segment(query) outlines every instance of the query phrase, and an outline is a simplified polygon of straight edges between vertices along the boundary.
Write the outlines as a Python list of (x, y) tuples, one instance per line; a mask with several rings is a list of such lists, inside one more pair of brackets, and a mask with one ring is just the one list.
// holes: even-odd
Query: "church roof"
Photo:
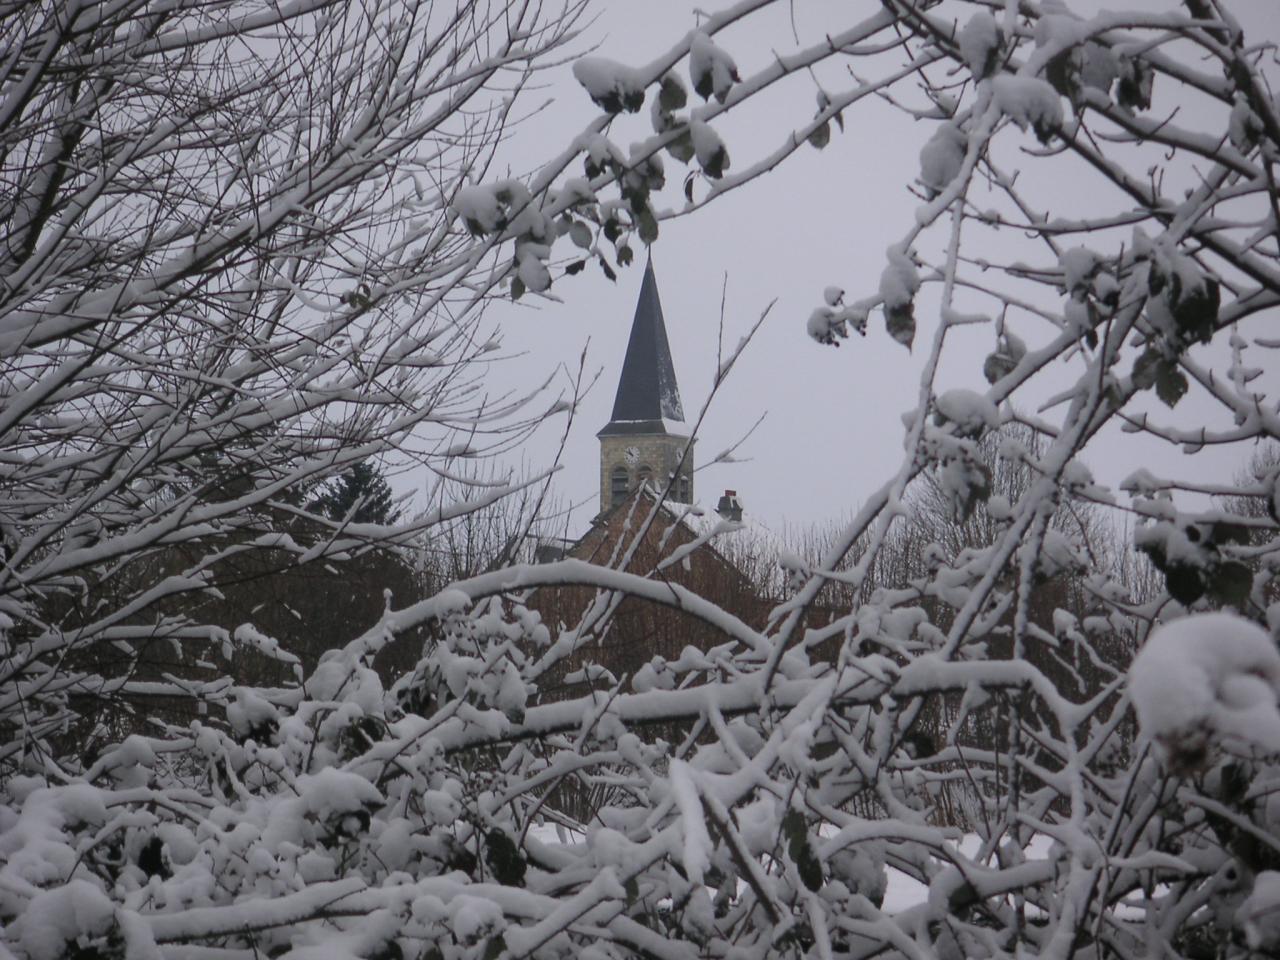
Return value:
[(676, 429), (683, 425), (684, 417), (651, 258), (646, 266), (610, 422), (598, 435), (670, 433), (667, 422), (672, 420)]

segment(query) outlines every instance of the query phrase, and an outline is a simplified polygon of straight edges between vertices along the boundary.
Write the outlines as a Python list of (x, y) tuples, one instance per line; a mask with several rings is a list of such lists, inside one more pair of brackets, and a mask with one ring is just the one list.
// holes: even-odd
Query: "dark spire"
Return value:
[(610, 422), (600, 434), (627, 433), (666, 433), (662, 420), (683, 422), (684, 418), (651, 257), (646, 266), (639, 297)]

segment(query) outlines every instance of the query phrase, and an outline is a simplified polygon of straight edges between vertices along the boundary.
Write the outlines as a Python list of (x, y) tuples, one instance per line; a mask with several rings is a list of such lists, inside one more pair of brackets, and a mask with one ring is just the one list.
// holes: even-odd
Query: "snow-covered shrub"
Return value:
[[(507, 119), (509, 85), (569, 37), (571, 21), (527, 22), (519, 4), (430, 44), (433, 6), (319, 3), (296, 7), (178, 4), (12, 5), (0, 21), (14, 37), (0, 123), (6, 181), (0, 333), (6, 439), (0, 488), (0, 949), (7, 958), (164, 958), (831, 957), (1101, 958), (1263, 956), (1275, 951), (1280, 797), (1276, 475), (1207, 480), (1142, 462), (1115, 491), (1098, 442), (1113, 425), (1192, 452), (1278, 436), (1268, 312), (1280, 304), (1272, 164), (1280, 148), (1271, 61), (1225, 4), (1077, 17), (1059, 3), (994, 15), (987, 3), (892, 3), (740, 70), (724, 39), (749, 8), (702, 12), (670, 50), (641, 67), (586, 61), (577, 72), (598, 109), (569, 151), (528, 180), (485, 180), (485, 126), (461, 136), (438, 116)], [(820, 114), (852, 133), (860, 101), (887, 103), (920, 118), (922, 203), (908, 224), (882, 223), (888, 262), (825, 284), (806, 333), (825, 345), (881, 308), (889, 336), (867, 336), (860, 350), (914, 349), (921, 385), (904, 423), (904, 462), (815, 556), (784, 557), (785, 596), (757, 621), (700, 594), (654, 544), (683, 519), (641, 497), (611, 563), (515, 564), (465, 576), (427, 598), (389, 597), (378, 624), (277, 684), (215, 675), (135, 676), (154, 641), (199, 655), (225, 638), (272, 652), (269, 631), (207, 625), (182, 598), (219, 592), (219, 563), (257, 549), (317, 563), (408, 540), (469, 508), (447, 504), (409, 530), (332, 520), (324, 537), (298, 539), (289, 524), (310, 485), (443, 419), (471, 429), (490, 409), (434, 402), (458, 366), (492, 347), (465, 324), (486, 295), (544, 293), (559, 279), (557, 245), (613, 274), (676, 208), (658, 153), (699, 165), (716, 200), (811, 143), (839, 150), (805, 104), (761, 158), (731, 142), (721, 112), (751, 112), (763, 90), (818, 78)], [(699, 622), (715, 641), (615, 670), (599, 654), (623, 607), (669, 609)], [(423, 639), (415, 667), (392, 685), (373, 666), (379, 652), (414, 635)], [(610, 138), (649, 95), (653, 132), (624, 152)], [(572, 589), (586, 597), (571, 616), (537, 616), (537, 592)], [(818, 215), (861, 202), (841, 167)], [(1131, 517), (1123, 550), (1095, 535), (1108, 511)], [(94, 722), (104, 700), (135, 710), (134, 731)], [(215, 84), (205, 75), (236, 31), (252, 34)], [(148, 697), (181, 698), (194, 715), (164, 723)], [(557, 700), (543, 686), (572, 662), (576, 688)], [(990, 331), (973, 355), (951, 354), (967, 327)], [(854, 443), (871, 414), (829, 421)], [(559, 800), (570, 793), (594, 801), (578, 819)], [(465, 302), (461, 328), (430, 324)], [(177, 545), (195, 552), (177, 570), (165, 565)], [(490, 80), (497, 98), (467, 106)], [(686, 61), (697, 104), (676, 76)], [(697, 209), (690, 171), (682, 209)], [(1098, 181), (1065, 184), (1066, 167)]]

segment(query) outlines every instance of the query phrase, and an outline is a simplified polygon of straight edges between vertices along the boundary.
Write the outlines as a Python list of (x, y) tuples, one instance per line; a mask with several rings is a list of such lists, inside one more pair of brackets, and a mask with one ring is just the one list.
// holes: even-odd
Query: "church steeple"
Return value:
[(610, 421), (598, 434), (601, 442), (601, 472), (600, 505), (602, 512), (625, 499), (642, 482), (660, 492), (669, 486), (669, 498), (682, 502), (692, 501), (692, 443), (688, 437), (651, 257), (645, 270)]
[(604, 429), (607, 433), (615, 425), (667, 420), (683, 423), (684, 418), (651, 257), (646, 266), (609, 426)]

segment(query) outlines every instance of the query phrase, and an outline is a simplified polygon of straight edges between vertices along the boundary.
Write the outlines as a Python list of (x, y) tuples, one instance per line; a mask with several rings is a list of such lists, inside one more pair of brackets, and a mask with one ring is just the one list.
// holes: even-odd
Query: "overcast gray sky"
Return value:
[[(805, 146), (778, 170), (688, 217), (663, 222), (653, 257), (686, 415), (692, 420), (708, 395), (717, 366), (721, 292), (727, 282), (723, 337), (728, 350), (776, 297), (773, 312), (706, 416), (697, 447), (699, 465), (733, 442), (762, 414), (765, 421), (737, 453), (745, 462), (708, 467), (696, 475), (697, 498), (711, 505), (725, 487), (737, 489), (748, 511), (770, 526), (819, 522), (849, 513), (893, 472), (902, 457), (902, 414), (913, 408), (932, 323), (923, 297), (915, 353), (889, 340), (878, 311), (873, 313), (865, 341), (855, 336), (837, 351), (808, 339), (804, 324), (827, 284), (839, 285), (854, 299), (875, 293), (887, 246), (903, 236), (920, 201), (906, 189), (917, 173), (919, 149), (932, 133), (937, 121), (915, 121), (884, 104), (863, 101), (823, 152)], [(607, 421), (640, 284), (644, 254), (639, 250), (636, 264), (610, 284), (595, 266), (552, 287), (564, 302), (497, 306), (488, 315), (500, 328), (509, 355), (493, 372), (503, 384), (532, 384), (561, 362), (573, 366), (586, 343), (589, 371), (602, 373), (572, 431), (558, 488), (563, 497), (587, 504), (574, 520), (579, 530), (596, 508), (598, 448), (595, 432)], [(598, 55), (640, 65), (669, 47), (694, 24), (693, 5), (673, 0), (604, 3), (582, 46), (598, 41)], [(720, 36), (744, 77), (771, 62), (773, 51), (794, 48), (791, 16), (806, 43), (879, 7), (870, 0), (859, 4), (824, 2), (783, 5)], [(774, 147), (815, 110), (813, 81), (796, 77), (780, 92), (750, 103), (716, 122), (737, 169)], [(598, 113), (565, 68), (548, 77), (548, 87), (528, 102), (553, 101), (517, 132), (509, 146), (512, 171), (519, 174), (555, 152)], [(1085, 457), (1101, 479), (1114, 483), (1137, 466), (1210, 476), (1232, 469), (1209, 454), (1188, 465), (1186, 455), (1149, 440), (1116, 434)], [(981, 362), (995, 340), (988, 325), (959, 330), (938, 385), (982, 387)], [(1088, 179), (1050, 168), (1065, 209), (1116, 202), (1092, 190)], [(649, 133), (647, 110), (616, 125), (609, 135), (623, 148)], [(524, 454), (535, 467), (551, 458), (561, 423), (544, 430)], [(664, 205), (679, 208), (685, 167), (667, 156)], [(1278, 33), (1273, 3), (1257, 0), (1239, 4), (1241, 15)], [(1010, 236), (1008, 250), (980, 252), (1048, 262), (1027, 240)], [(1035, 140), (1011, 130), (1002, 136), (1011, 162)], [(1048, 329), (1017, 317), (1010, 325), (1033, 345)], [(830, 65), (820, 78), (830, 89), (846, 89), (855, 83)], [(1177, 3), (1133, 4), (1144, 9), (1172, 9)], [(1052, 375), (1040, 390), (1043, 397), (1054, 388)], [(1062, 370), (1063, 387), (1079, 373)]]

